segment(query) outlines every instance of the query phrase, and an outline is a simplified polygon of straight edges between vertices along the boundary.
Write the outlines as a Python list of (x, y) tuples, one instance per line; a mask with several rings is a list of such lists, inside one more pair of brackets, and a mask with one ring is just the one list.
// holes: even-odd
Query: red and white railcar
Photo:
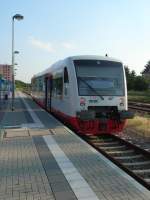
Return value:
[(110, 134), (122, 131), (124, 127), (126, 119), (132, 117), (128, 111), (127, 100), (127, 90), (125, 72), (122, 62), (112, 58), (97, 56), (73, 56), (57, 62), (44, 71), (36, 75), (32, 79), (32, 97), (43, 107), (56, 115), (72, 126), (78, 133), (85, 134), (99, 134), (108, 133)]

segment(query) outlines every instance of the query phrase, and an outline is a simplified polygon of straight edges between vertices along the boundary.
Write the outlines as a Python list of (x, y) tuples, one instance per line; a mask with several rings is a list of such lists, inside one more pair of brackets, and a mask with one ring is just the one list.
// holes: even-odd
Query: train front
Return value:
[(96, 60), (90, 59), (85, 60), (81, 59), (77, 60), (74, 60), (74, 63), (76, 74), (78, 89), (78, 103), (79, 101), (78, 110), (76, 113), (78, 128), (79, 132), (83, 134), (102, 134), (106, 133), (109, 134), (118, 133), (122, 131), (124, 127), (127, 118), (132, 118), (132, 114), (128, 111), (127, 100), (127, 93), (126, 80), (124, 68), (121, 62), (112, 60), (111, 59), (107, 60), (106, 57), (104, 60), (100, 59)]

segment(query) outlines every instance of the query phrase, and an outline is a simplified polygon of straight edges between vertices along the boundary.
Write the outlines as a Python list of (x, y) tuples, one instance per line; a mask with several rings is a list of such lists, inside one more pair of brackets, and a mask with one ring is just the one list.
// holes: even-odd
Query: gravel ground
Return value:
[(144, 149), (150, 152), (150, 137), (145, 137), (144, 134), (142, 136), (137, 132), (134, 130), (127, 128), (125, 128), (123, 132), (122, 132), (120, 136), (124, 139), (127, 140), (132, 143), (137, 145), (138, 146), (139, 146)]

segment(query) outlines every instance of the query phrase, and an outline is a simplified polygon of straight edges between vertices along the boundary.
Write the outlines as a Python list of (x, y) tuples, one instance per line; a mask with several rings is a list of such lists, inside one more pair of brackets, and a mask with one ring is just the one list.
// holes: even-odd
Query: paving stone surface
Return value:
[(50, 185), (56, 199), (59, 200), (77, 200), (77, 199), (69, 184), (60, 168), (57, 163), (54, 157), (50, 151), (43, 138), (43, 137), (39, 136), (41, 137), (34, 137), (33, 139), (40, 157), (41, 161), (48, 179)]
[(53, 193), (50, 186), (46, 175), (35, 146), (33, 141), (31, 137), (18, 137), (14, 138), (8, 139), (3, 139), (0, 143), (0, 200), (13, 200), (11, 199), (18, 200), (53, 200), (54, 198)]
[(19, 96), (17, 92), (16, 94), (16, 97), (14, 103), (15, 110), (13, 111), (12, 112), (11, 105), (11, 99), (8, 100), (6, 106), (7, 104), (7, 108), (5, 105), (3, 110), (0, 110), (0, 116), (3, 115), (3, 117), (0, 117), (0, 125), (4, 127), (11, 126), (21, 126), (21, 124), (26, 123), (33, 123), (33, 120), (30, 114), (27, 110), (25, 105), (24, 104), (22, 100)]
[(83, 143), (76, 137), (72, 134), (70, 134), (62, 125), (62, 128), (60, 128), (54, 129), (54, 134), (53, 136), (60, 147), (78, 170), (83, 177), (88, 183), (93, 190), (99, 198), (99, 199), (106, 200), (119, 200), (117, 199), (126, 200), (134, 200), (138, 199), (145, 200), (150, 200), (150, 192), (143, 192), (139, 189), (130, 181), (126, 177), (122, 175), (116, 170), (105, 162), (95, 153), (86, 145)]

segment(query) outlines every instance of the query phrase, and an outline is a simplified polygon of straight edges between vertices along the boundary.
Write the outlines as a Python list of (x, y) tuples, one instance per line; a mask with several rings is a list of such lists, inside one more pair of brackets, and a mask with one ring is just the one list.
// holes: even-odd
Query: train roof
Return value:
[(120, 60), (110, 57), (106, 56), (92, 55), (80, 55), (78, 56), (74, 56), (68, 57), (68, 59), (75, 60), (87, 60), (85, 59), (89, 60), (87, 59), (94, 60), (104, 60), (118, 62), (122, 62)]
[(120, 60), (110, 57), (106, 56), (92, 55), (80, 55), (76, 56), (71, 56), (66, 58), (62, 60), (60, 60), (51, 65), (51, 66), (43, 71), (38, 73), (39, 74), (34, 75), (33, 78), (36, 77), (37, 77), (41, 76), (50, 72), (51, 67), (61, 66), (63, 64), (70, 60), (89, 60), (87, 59), (92, 60), (104, 60), (116, 62), (121, 62)]

